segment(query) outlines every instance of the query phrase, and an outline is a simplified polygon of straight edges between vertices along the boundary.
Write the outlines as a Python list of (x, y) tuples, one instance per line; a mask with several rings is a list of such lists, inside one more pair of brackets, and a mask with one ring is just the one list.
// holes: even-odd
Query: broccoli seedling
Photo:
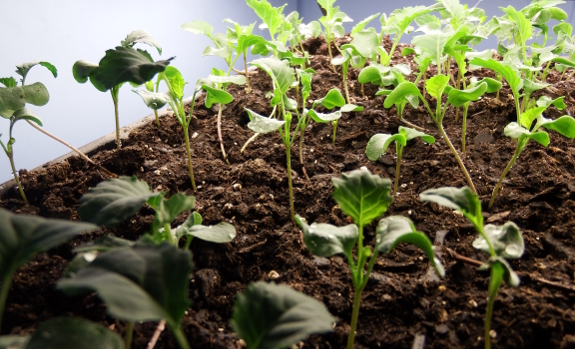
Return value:
[(484, 325), (485, 349), (489, 349), (491, 345), (490, 340), (491, 319), (494, 302), (503, 280), (511, 287), (518, 287), (520, 280), (506, 259), (517, 259), (521, 257), (524, 251), (524, 242), (521, 232), (515, 223), (508, 222), (501, 226), (497, 226), (490, 224), (484, 225), (481, 204), (476, 194), (472, 193), (468, 186), (460, 189), (452, 187), (443, 187), (441, 188), (427, 190), (420, 194), (421, 200), (435, 203), (461, 212), (472, 224), (479, 233), (478, 238), (474, 240), (473, 247), (489, 254), (489, 259), (478, 269), (483, 270), (490, 269), (491, 273), (488, 292), (488, 300)]
[[(363, 168), (346, 174), (342, 174), (342, 178), (332, 178), (334, 188), (333, 197), (343, 212), (351, 217), (355, 223), (342, 227), (337, 227), (330, 224), (320, 223), (315, 223), (308, 225), (305, 219), (297, 215), (296, 221), (302, 229), (305, 244), (312, 254), (322, 257), (329, 257), (340, 253), (345, 255), (349, 263), (355, 293), (353, 305), (350, 331), (347, 344), (347, 349), (352, 349), (359, 316), (359, 311), (362, 293), (369, 279), (379, 253), (389, 253), (399, 242), (409, 242), (423, 250), (434, 267), (438, 275), (444, 276), (444, 269), (441, 263), (435, 256), (433, 245), (426, 235), (416, 230), (413, 224), (408, 218), (401, 216), (392, 216), (381, 219), (377, 225), (375, 244), (372, 248), (364, 245), (364, 228), (386, 212), (393, 199), (389, 194), (391, 187), (391, 181), (370, 173), (367, 169)], [(353, 247), (357, 247), (355, 259), (353, 253)]]

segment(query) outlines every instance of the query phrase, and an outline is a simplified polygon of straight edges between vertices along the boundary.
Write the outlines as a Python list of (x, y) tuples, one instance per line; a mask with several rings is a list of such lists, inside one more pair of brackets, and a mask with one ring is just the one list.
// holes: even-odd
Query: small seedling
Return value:
[(410, 128), (400, 126), (398, 133), (393, 135), (385, 134), (377, 134), (371, 137), (366, 146), (366, 156), (372, 161), (377, 161), (385, 152), (391, 143), (395, 141), (396, 147), (396, 154), (397, 162), (395, 176), (394, 187), (392, 195), (395, 196), (397, 192), (400, 173), (400, 166), (403, 150), (406, 145), (407, 141), (411, 140), (417, 137), (422, 138), (426, 143), (431, 144), (435, 143), (435, 139), (434, 137)]
[[(345, 32), (343, 25), (343, 23), (353, 21), (345, 13), (340, 11), (338, 7), (333, 6), (336, 0), (317, 0), (317, 2), (324, 11), (325, 9), (325, 14), (319, 20), (324, 29), (323, 34), (327, 44), (330, 61), (334, 59), (331, 48), (331, 43), (335, 41), (335, 38), (344, 36)], [(335, 72), (336, 72), (335, 67), (333, 67)]]
[(189, 275), (192, 269), (191, 256), (189, 251), (179, 249), (166, 241), (158, 245), (150, 243), (138, 242), (132, 246), (113, 249), (99, 255), (90, 263), (67, 278), (60, 280), (57, 286), (68, 294), (83, 293), (87, 291), (95, 291), (107, 307), (107, 311), (111, 316), (128, 322), (126, 339), (127, 349), (129, 348), (134, 323), (140, 321), (159, 321), (165, 319), (172, 331), (180, 348), (189, 349), (189, 344), (181, 327), (183, 317), (190, 304), (188, 296)]
[(124, 83), (129, 82), (139, 85), (143, 84), (151, 80), (156, 74), (164, 71), (174, 57), (165, 60), (154, 62), (151, 56), (147, 51), (133, 48), (136, 43), (144, 43), (156, 48), (161, 55), (161, 48), (154, 38), (150, 34), (143, 30), (136, 30), (128, 35), (121, 43), (123, 45), (106, 51), (106, 55), (96, 64), (81, 60), (76, 62), (73, 67), (73, 75), (77, 82), (84, 83), (89, 80), (99, 91), (104, 92), (110, 90), (114, 105), (116, 125), (116, 139), (117, 149), (121, 149), (118, 103), (119, 91)]
[[(409, 242), (423, 250), (433, 265), (438, 275), (443, 276), (444, 272), (443, 266), (435, 256), (433, 246), (428, 237), (415, 229), (414, 225), (408, 218), (401, 216), (392, 216), (381, 219), (376, 227), (376, 240), (373, 250), (369, 247), (364, 245), (364, 228), (386, 212), (393, 199), (389, 194), (391, 187), (391, 181), (372, 174), (366, 169), (354, 170), (348, 174), (342, 174), (342, 178), (332, 178), (334, 188), (333, 197), (343, 212), (351, 217), (355, 223), (342, 227), (337, 227), (330, 224), (318, 223), (308, 224), (304, 218), (296, 215), (296, 220), (302, 229), (305, 244), (312, 254), (322, 257), (330, 257), (336, 254), (344, 254), (347, 258), (352, 276), (353, 285), (355, 290), (350, 331), (347, 344), (347, 349), (352, 349), (356, 331), (362, 292), (366, 286), (379, 253), (389, 253), (399, 242)], [(352, 255), (354, 247), (357, 247), (356, 258)]]
[(325, 305), (314, 298), (296, 291), (287, 286), (261, 282), (256, 282), (248, 285), (245, 292), (238, 295), (234, 306), (231, 324), (233, 329), (246, 343), (248, 349), (264, 349), (287, 348), (291, 347), (295, 344), (313, 334), (332, 332), (335, 320), (329, 313)]
[(98, 226), (88, 223), (84, 223), (53, 219), (47, 219), (35, 216), (21, 215), (17, 215), (0, 208), (0, 273), (2, 282), (0, 289), (0, 330), (1, 326), (3, 313), (13, 276), (17, 269), (32, 259), (37, 253), (48, 250), (82, 233), (97, 230)]
[(521, 257), (524, 251), (524, 240), (518, 227), (512, 222), (508, 222), (501, 226), (497, 226), (490, 224), (484, 225), (481, 204), (476, 194), (472, 193), (468, 186), (460, 189), (451, 187), (425, 190), (420, 196), (422, 201), (429, 201), (461, 212), (472, 224), (479, 234), (478, 238), (474, 240), (473, 247), (489, 254), (490, 258), (478, 269), (483, 270), (491, 269), (488, 295), (488, 300), (484, 325), (485, 349), (491, 348), (490, 338), (491, 320), (494, 302), (502, 282), (504, 281), (511, 287), (519, 286), (519, 278), (506, 259), (517, 259)]
[(110, 179), (100, 183), (81, 198), (78, 213), (83, 220), (105, 227), (113, 227), (135, 214), (146, 204), (153, 208), (155, 212), (155, 217), (150, 229), (153, 240), (160, 242), (166, 240), (176, 245), (181, 237), (187, 236), (186, 248), (188, 248), (193, 238), (197, 237), (203, 240), (218, 243), (230, 242), (236, 235), (236, 230), (230, 223), (222, 222), (214, 226), (207, 226), (201, 225), (202, 220), (200, 214), (195, 212), (181, 225), (172, 230), (171, 223), (179, 214), (194, 209), (195, 198), (181, 193), (175, 194), (168, 199), (164, 199), (165, 192), (152, 192), (148, 185), (134, 177), (121, 177), (117, 179)]

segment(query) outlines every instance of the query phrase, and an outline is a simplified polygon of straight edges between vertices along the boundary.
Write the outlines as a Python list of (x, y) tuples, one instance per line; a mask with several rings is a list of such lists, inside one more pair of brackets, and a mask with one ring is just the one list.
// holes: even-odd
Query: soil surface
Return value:
[[(182, 129), (173, 117), (162, 118), (159, 130), (153, 123), (133, 131), (118, 152), (111, 143), (107, 149), (90, 155), (95, 162), (117, 175), (136, 176), (157, 190), (196, 196), (196, 210), (201, 213), (207, 225), (226, 220), (234, 225), (239, 233), (232, 243), (221, 245), (194, 240), (191, 246), (195, 267), (190, 279), (190, 297), (193, 302), (183, 321), (184, 332), (195, 348), (239, 348), (243, 346), (229, 326), (235, 296), (251, 281), (263, 280), (286, 284), (323, 302), (338, 321), (333, 334), (313, 335), (298, 348), (344, 348), (349, 328), (353, 295), (348, 265), (342, 257), (320, 258), (310, 255), (301, 239), (301, 230), (290, 221), (284, 147), (277, 133), (259, 136), (242, 154), (239, 150), (252, 135), (245, 107), (267, 116), (272, 111), (266, 93), (272, 90), (270, 77), (259, 70), (249, 75), (253, 91), (248, 94), (243, 86), (229, 86), (235, 100), (223, 110), (223, 137), (230, 165), (222, 159), (216, 129), (217, 106), (207, 110), (200, 96), (190, 129), (194, 172), (198, 187), (196, 194), (191, 190)], [(486, 223), (502, 224), (511, 219), (522, 229), (526, 245), (524, 257), (510, 262), (521, 278), (521, 285), (515, 289), (503, 285), (497, 298), (492, 323), (494, 348), (575, 348), (575, 142), (550, 131), (551, 144), (547, 149), (532, 141), (511, 170), (490, 213), (486, 207), (495, 184), (515, 150), (515, 142), (503, 135), (503, 128), (516, 118), (511, 92), (505, 83), (498, 100), (494, 93), (470, 105), (467, 130), (467, 150), (464, 160), (484, 204)], [(413, 246), (401, 245), (388, 255), (379, 256), (363, 296), (355, 348), (412, 348), (415, 342), (425, 344), (414, 348), (483, 348), (483, 328), (489, 273), (478, 269), (474, 261), (485, 261), (488, 256), (471, 247), (477, 233), (466, 219), (450, 209), (419, 201), (419, 193), (430, 188), (467, 185), (458, 164), (423, 107), (415, 110), (408, 106), (403, 117), (427, 130), (439, 140), (431, 146), (418, 139), (409, 142), (402, 155), (400, 189), (386, 215), (405, 215), (435, 242), (447, 272), (444, 279), (435, 278), (425, 255)], [(365, 110), (344, 114), (338, 125), (336, 141), (332, 144), (332, 124), (311, 124), (306, 131), (303, 146), (303, 165), (299, 159), (299, 139), (292, 150), (296, 212), (311, 222), (325, 222), (341, 226), (350, 222), (333, 201), (331, 178), (363, 166), (380, 175), (393, 180), (395, 168), (394, 148), (375, 163), (365, 157), (366, 142), (376, 133), (395, 133), (401, 124), (394, 108), (386, 110), (375, 86), (364, 85), (365, 98), (357, 81), (358, 71), (350, 68), (349, 81), (351, 98)], [(39, 256), (17, 271), (9, 295), (1, 334), (24, 334), (33, 332), (40, 323), (56, 316), (78, 316), (98, 322), (122, 334), (126, 324), (107, 315), (105, 306), (94, 294), (69, 298), (54, 287), (73, 254), (73, 248), (107, 233), (133, 240), (146, 233), (153, 218), (153, 210), (144, 207), (138, 214), (116, 228), (80, 237)], [(74, 158), (33, 173), (20, 172), (30, 206), (26, 207), (14, 189), (0, 197), (0, 206), (16, 212), (77, 221), (78, 198), (109, 175), (79, 158)], [(340, 70), (334, 74), (323, 38), (306, 42), (315, 71), (311, 100), (323, 97), (332, 86), (343, 88)], [(575, 112), (575, 83), (559, 81), (560, 74), (553, 72), (548, 78), (554, 89), (545, 93), (553, 98), (564, 95), (568, 108), (562, 112), (550, 107), (545, 117), (554, 117)], [(453, 107), (445, 114), (445, 129), (458, 151), (461, 147), (461, 116), (456, 123)], [(136, 323), (133, 348), (145, 348), (158, 323)], [(177, 348), (170, 330), (164, 330), (155, 348)], [(373, 243), (375, 223), (366, 228), (366, 244)], [(410, 57), (403, 58), (397, 52), (393, 62), (413, 65)], [(489, 70), (474, 71), (475, 76), (493, 76)], [(186, 212), (175, 223), (180, 224), (189, 216)]]

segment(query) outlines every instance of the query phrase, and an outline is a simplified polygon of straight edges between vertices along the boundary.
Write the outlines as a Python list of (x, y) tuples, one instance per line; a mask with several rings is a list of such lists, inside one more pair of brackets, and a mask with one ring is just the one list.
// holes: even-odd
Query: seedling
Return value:
[(390, 145), (395, 141), (396, 147), (396, 154), (397, 162), (395, 176), (394, 187), (392, 195), (395, 196), (397, 192), (400, 173), (400, 167), (403, 150), (406, 145), (407, 141), (411, 140), (417, 137), (422, 138), (426, 143), (431, 144), (435, 143), (435, 139), (434, 137), (410, 128), (399, 126), (399, 132), (393, 135), (385, 134), (377, 134), (371, 137), (366, 146), (366, 156), (372, 161), (377, 161), (385, 152)]
[(0, 116), (10, 121), (8, 142), (5, 144), (0, 140), (0, 144), (8, 157), (11, 165), (13, 176), (22, 198), (27, 205), (29, 204), (28, 200), (24, 192), (17, 173), (14, 161), (14, 152), (13, 145), (16, 141), (12, 134), (14, 125), (17, 121), (25, 120), (30, 124), (34, 126), (42, 126), (42, 122), (38, 116), (32, 111), (24, 106), (28, 103), (38, 106), (42, 106), (48, 103), (49, 99), (49, 94), (47, 89), (40, 81), (30, 85), (25, 85), (25, 81), (28, 73), (31, 68), (36, 65), (40, 65), (45, 67), (56, 77), (58, 72), (53, 65), (47, 62), (32, 62), (17, 66), (16, 72), (22, 76), (21, 82), (21, 86), (17, 86), (16, 80), (12, 77), (0, 79), (0, 83), (6, 87), (0, 89)]
[(288, 348), (300, 341), (305, 339), (311, 334), (332, 332), (335, 320), (329, 313), (325, 305), (317, 300), (283, 285), (277, 285), (273, 283), (256, 282), (248, 285), (245, 292), (238, 295), (234, 306), (231, 324), (233, 329), (246, 343), (248, 349), (283, 348)]
[[(338, 37), (343, 37), (345, 33), (343, 23), (353, 21), (347, 15), (339, 10), (339, 7), (332, 7), (336, 0), (317, 0), (317, 3), (325, 10), (325, 14), (319, 20), (323, 27), (323, 34), (327, 44), (330, 61), (333, 60), (333, 56), (331, 48), (331, 43)], [(334, 72), (336, 72), (335, 67), (334, 68)]]
[(131, 33), (121, 42), (122, 46), (119, 46), (112, 50), (107, 50), (105, 56), (96, 64), (81, 60), (76, 62), (73, 67), (73, 75), (77, 82), (84, 83), (89, 79), (96, 89), (102, 92), (106, 92), (110, 89), (114, 105), (116, 125), (116, 139), (117, 149), (121, 148), (118, 104), (119, 90), (125, 82), (131, 82), (137, 85), (143, 84), (151, 80), (156, 74), (164, 71), (174, 57), (156, 62), (154, 62), (151, 56), (147, 51), (133, 48), (136, 43), (144, 43), (156, 48), (161, 55), (161, 48), (154, 38), (150, 34), (143, 30), (136, 30)]
[(189, 274), (192, 268), (190, 251), (182, 250), (167, 242), (156, 245), (148, 243), (138, 242), (134, 246), (114, 249), (108, 252), (98, 255), (92, 262), (69, 277), (58, 281), (58, 288), (69, 294), (75, 294), (88, 291), (95, 291), (107, 306), (107, 311), (111, 316), (128, 322), (128, 335), (125, 340), (129, 349), (131, 330), (136, 321), (159, 321), (165, 319), (172, 331), (180, 348), (189, 349), (189, 344), (181, 328), (181, 321), (190, 304), (188, 296)]
[(485, 318), (484, 331), (485, 349), (489, 349), (491, 345), (490, 333), (493, 305), (503, 280), (511, 287), (518, 287), (520, 280), (506, 259), (517, 259), (521, 257), (524, 251), (524, 240), (518, 227), (512, 222), (508, 222), (501, 226), (497, 226), (490, 224), (484, 226), (481, 205), (477, 196), (467, 186), (460, 189), (452, 187), (425, 190), (420, 196), (422, 201), (429, 201), (461, 212), (472, 224), (480, 235), (473, 243), (473, 247), (489, 254), (490, 258), (478, 269), (483, 270), (490, 269), (491, 273), (488, 294), (488, 300)]
[(37, 253), (48, 250), (84, 232), (98, 230), (98, 226), (88, 223), (83, 223), (61, 220), (41, 218), (37, 216), (19, 215), (14, 214), (4, 209), (0, 209), (0, 273), (2, 280), (0, 291), (0, 330), (1, 326), (3, 313), (11, 283), (14, 274), (17, 269), (32, 259)]
[(160, 124), (158, 115), (157, 110), (162, 108), (169, 102), (170, 98), (169, 94), (162, 92), (158, 92), (160, 80), (159, 76), (155, 85), (152, 81), (149, 81), (144, 84), (145, 90), (131, 90), (142, 97), (143, 101), (146, 105), (154, 111), (155, 119), (157, 127), (160, 127)]
[[(345, 255), (349, 264), (355, 291), (350, 331), (347, 344), (347, 349), (352, 349), (356, 330), (362, 293), (368, 281), (379, 252), (388, 253), (400, 242), (409, 242), (423, 250), (433, 265), (438, 275), (443, 276), (444, 272), (442, 264), (435, 256), (432, 243), (427, 236), (416, 230), (413, 224), (408, 218), (400, 216), (391, 216), (380, 220), (376, 229), (376, 242), (373, 249), (364, 245), (363, 228), (386, 212), (393, 199), (389, 194), (391, 186), (391, 181), (372, 174), (365, 168), (353, 171), (348, 174), (342, 174), (342, 178), (332, 178), (334, 188), (333, 197), (343, 212), (351, 217), (355, 223), (342, 227), (338, 227), (323, 223), (315, 223), (308, 225), (305, 219), (297, 215), (296, 222), (302, 227), (305, 244), (312, 254), (322, 257), (329, 257), (340, 253)], [(353, 249), (357, 246), (357, 258), (353, 257)]]
[[(436, 99), (437, 104), (435, 113), (431, 110), (427, 102), (413, 82), (404, 82), (400, 84), (389, 94), (384, 103), (384, 108), (389, 108), (399, 101), (409, 95), (414, 95), (420, 98), (439, 130), (442, 137), (455, 157), (470, 187), (476, 192), (472, 180), (463, 163), (444, 130), (442, 122), (449, 105), (460, 106), (467, 102), (478, 100), (484, 94), (487, 89), (487, 83), (485, 82), (479, 84), (474, 88), (466, 90), (458, 90), (448, 86), (449, 80), (448, 76), (439, 74), (426, 81), (426, 89), (429, 95)], [(442, 100), (443, 92), (447, 92), (447, 99), (444, 106)]]
[(195, 198), (181, 193), (175, 194), (168, 199), (164, 199), (165, 192), (152, 192), (147, 183), (140, 181), (134, 177), (121, 177), (117, 179), (110, 179), (100, 183), (81, 198), (78, 213), (83, 220), (105, 227), (114, 227), (126, 219), (135, 214), (147, 203), (155, 212), (155, 217), (150, 230), (153, 240), (159, 242), (167, 240), (176, 246), (181, 237), (186, 236), (186, 249), (190, 246), (192, 239), (197, 237), (203, 240), (218, 243), (228, 243), (236, 236), (236, 230), (230, 223), (222, 222), (214, 226), (207, 226), (201, 225), (202, 220), (199, 213), (195, 212), (181, 225), (172, 230), (171, 223), (179, 214), (194, 209)]
[(441, 8), (442, 8), (442, 5), (438, 3), (427, 7), (423, 6), (407, 7), (393, 11), (388, 18), (385, 13), (380, 17), (381, 27), (381, 31), (379, 39), (381, 43), (383, 39), (383, 35), (388, 34), (394, 34), (394, 41), (391, 49), (388, 54), (383, 48), (380, 51), (380, 63), (385, 66), (389, 66), (390, 63), (396, 48), (403, 34), (411, 32), (414, 29), (409, 25), (418, 17)]

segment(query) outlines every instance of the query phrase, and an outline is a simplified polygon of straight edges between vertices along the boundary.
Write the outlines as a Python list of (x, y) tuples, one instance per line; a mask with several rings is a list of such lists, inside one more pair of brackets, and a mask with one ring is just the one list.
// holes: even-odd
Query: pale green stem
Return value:
[(9, 153), (7, 153), (11, 166), (14, 178), (20, 193), (20, 194), (24, 201), (26, 205), (29, 205), (29, 202), (24, 192), (17, 172), (15, 166), (13, 157), (13, 153), (12, 151)]
[(333, 130), (332, 144), (335, 145), (336, 139), (337, 126), (338, 124), (337, 120), (333, 121), (332, 120)]
[(34, 123), (29, 120), (26, 120), (29, 124), (37, 130), (49, 137), (53, 139), (67, 147), (73, 151), (82, 158), (88, 162), (92, 164), (96, 164), (95, 163), (79, 150), (70, 144), (66, 142), (58, 137), (46, 131), (41, 127)]
[(154, 109), (154, 113), (157, 127), (160, 127), (160, 123), (158, 113), (156, 109)]
[(484, 339), (485, 349), (491, 349), (491, 340), (490, 336), (491, 322), (492, 314), (495, 300), (502, 282), (502, 277), (503, 271), (501, 266), (496, 267), (494, 264), (491, 268), (490, 276), (490, 280), (488, 300), (485, 317), (484, 328)]
[(180, 327), (171, 327), (173, 333), (180, 348), (183, 349), (190, 349), (190, 346), (188, 341), (185, 335)]
[(170, 223), (165, 223), (164, 226), (164, 230), (167, 236), (169, 242), (173, 245), (177, 245), (177, 243), (174, 239), (172, 235), (171, 230)]
[(342, 72), (344, 89), (346, 97), (346, 102), (351, 105), (350, 100), (349, 93), (347, 83), (347, 78), (348, 72), (349, 62), (346, 62), (342, 64)]
[(466, 151), (466, 126), (467, 116), (469, 104), (465, 104), (463, 107), (463, 111), (462, 128), (462, 153), (465, 157)]
[(8, 272), (3, 276), (2, 280), (2, 284), (0, 292), (0, 332), (1, 334), (3, 314), (5, 307), (13, 276), (14, 272)]
[(198, 191), (197, 190), (197, 189), (194, 178), (193, 171), (191, 155), (190, 143), (189, 138), (188, 125), (186, 124), (184, 128), (184, 131), (186, 148), (188, 167), (191, 183), (194, 192)]
[(255, 140), (260, 134), (258, 133), (256, 133), (246, 141), (244, 145), (240, 150), (240, 153), (243, 153), (249, 144)]
[(517, 159), (527, 144), (529, 138), (525, 138), (525, 140), (519, 140), (515, 151), (510, 161), (504, 170), (502, 174), (493, 191), (491, 199), (488, 206), (488, 210), (491, 209), (497, 196), (504, 179), (514, 163)]
[(248, 89), (248, 93), (251, 93), (251, 88), (249, 80), (249, 73), (247, 65), (247, 60), (246, 53), (244, 50), (243, 55), (244, 66), (246, 81)]
[(110, 90), (113, 99), (115, 115), (116, 136), (116, 139), (117, 149), (121, 149), (120, 130), (119, 120), (118, 101), (118, 93), (119, 89), (115, 86)]
[(186, 240), (185, 248), (183, 249), (187, 250), (189, 249), (191, 244), (193, 240), (193, 236), (189, 235), (187, 235)]
[(350, 327), (350, 332), (348, 338), (347, 345), (346, 349), (353, 349), (357, 325), (358, 318), (361, 299), (362, 292), (357, 290), (355, 292), (353, 305), (352, 312), (352, 317)]
[(477, 191), (469, 174), (466, 168), (454, 147), (450, 141), (441, 124), (438, 123), (437, 125), (442, 136), (454, 155), (459, 165), (462, 170), (467, 182), (473, 193), (477, 193)]
[(219, 110), (218, 109), (217, 122), (217, 132), (221, 150), (223, 158), (226, 162), (229, 166), (230, 164), (228, 160), (223, 141), (221, 126), (221, 120), (222, 116), (223, 106), (222, 104), (218, 104)]
[(134, 323), (133, 321), (130, 321), (126, 323), (125, 343), (125, 349), (130, 349), (133, 337)]
[[(290, 204), (290, 213), (292, 221), (295, 221), (295, 212), (294, 205), (293, 186), (292, 182), (291, 163), (291, 145), (289, 141), (284, 141), (285, 146), (286, 150), (286, 162), (288, 181), (289, 200)], [(289, 137), (289, 133), (285, 136)]]
[(396, 149), (397, 161), (395, 175), (395, 180), (394, 184), (393, 197), (397, 194), (399, 178), (400, 176), (400, 167), (403, 147), (398, 143), (396, 141)]

